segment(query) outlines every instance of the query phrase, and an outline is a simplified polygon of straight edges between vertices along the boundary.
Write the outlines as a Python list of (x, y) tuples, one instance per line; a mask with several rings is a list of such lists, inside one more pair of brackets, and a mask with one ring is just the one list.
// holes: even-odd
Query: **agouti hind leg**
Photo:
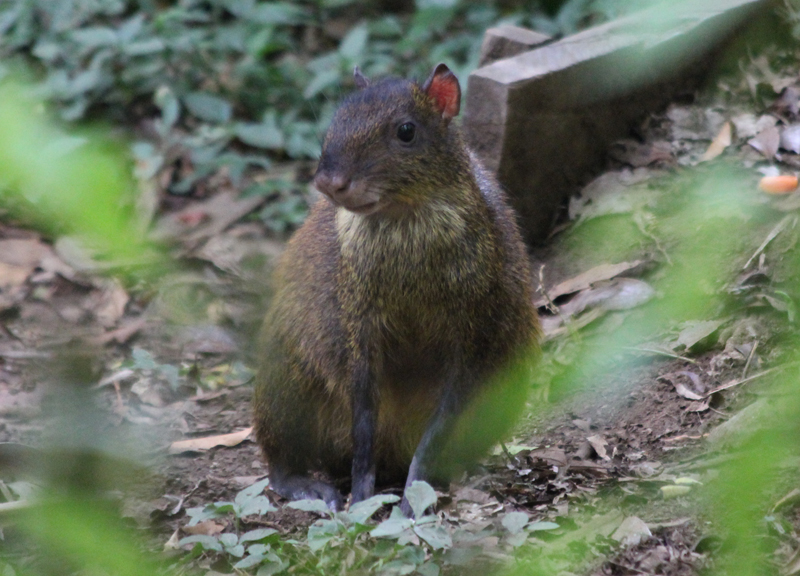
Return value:
[(326, 447), (319, 446), (320, 428), (326, 428), (320, 421), (322, 399), (321, 394), (322, 384), (309, 380), (308, 376), (300, 371), (296, 363), (273, 357), (263, 364), (255, 389), (255, 433), (269, 466), (270, 489), (289, 500), (308, 499), (323, 499), (332, 510), (341, 510), (343, 506), (342, 496), (334, 486), (311, 476), (308, 470), (318, 468)]
[(286, 465), (279, 462), (270, 462), (270, 488), (281, 496), (290, 500), (311, 499), (322, 499), (332, 511), (341, 511), (343, 507), (343, 498), (340, 492), (332, 485), (328, 483), (303, 474), (293, 474)]

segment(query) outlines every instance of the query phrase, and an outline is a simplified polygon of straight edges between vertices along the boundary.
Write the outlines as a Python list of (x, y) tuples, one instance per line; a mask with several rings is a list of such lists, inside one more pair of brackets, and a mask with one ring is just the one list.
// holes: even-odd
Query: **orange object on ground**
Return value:
[(781, 175), (777, 176), (766, 176), (761, 179), (759, 183), (759, 188), (763, 191), (770, 194), (787, 194), (796, 190), (798, 186), (798, 177), (794, 175)]

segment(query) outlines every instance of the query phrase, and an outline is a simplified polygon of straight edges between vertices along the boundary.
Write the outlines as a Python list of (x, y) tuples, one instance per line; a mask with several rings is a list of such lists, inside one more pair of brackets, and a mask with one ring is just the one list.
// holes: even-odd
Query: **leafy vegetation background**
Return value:
[(305, 215), (304, 184), (265, 173), (276, 160), (311, 160), (319, 155), (321, 140), (340, 94), (352, 88), (351, 73), (356, 64), (370, 77), (392, 74), (424, 78), (433, 65), (444, 60), (466, 85), (467, 74), (476, 67), (484, 29), (502, 23), (521, 24), (559, 36), (646, 4), (646, 0), (555, 0), (527, 1), (410, 0), (261, 2), (254, 0), (182, 0), (173, 2), (150, 0), (7, 0), (0, 4), (0, 77), (23, 66), (35, 83), (37, 96), (53, 103), (64, 121), (104, 120), (122, 128), (120, 136), (129, 141), (140, 181), (160, 176), (160, 194), (195, 194), (199, 185), (223, 168), (232, 185), (249, 194), (267, 194), (273, 199), (260, 216), (277, 233), (298, 224)]

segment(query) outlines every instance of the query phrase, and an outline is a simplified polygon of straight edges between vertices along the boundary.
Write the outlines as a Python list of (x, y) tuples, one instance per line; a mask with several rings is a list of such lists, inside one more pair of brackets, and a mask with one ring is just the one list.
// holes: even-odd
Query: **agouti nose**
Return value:
[(325, 172), (318, 172), (314, 178), (314, 185), (320, 192), (334, 199), (343, 195), (348, 190), (350, 183), (350, 179), (341, 174), (332, 174)]

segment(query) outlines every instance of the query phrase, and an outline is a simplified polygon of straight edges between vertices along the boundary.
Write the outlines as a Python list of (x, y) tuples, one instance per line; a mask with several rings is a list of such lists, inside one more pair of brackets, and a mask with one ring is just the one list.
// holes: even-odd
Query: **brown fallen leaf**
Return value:
[(463, 501), (474, 502), (480, 504), (486, 504), (491, 502), (496, 503), (496, 499), (486, 492), (472, 488), (466, 487), (462, 487), (457, 490), (454, 495), (454, 499), (457, 501)]
[(702, 401), (691, 402), (686, 408), (686, 412), (692, 412), (699, 413), (706, 412), (710, 407), (709, 400), (707, 399)]
[(250, 427), (236, 432), (225, 434), (178, 441), (172, 443), (169, 448), (169, 454), (177, 454), (185, 452), (200, 451), (205, 451), (217, 446), (233, 447), (239, 444), (248, 438), (254, 429)]
[(703, 162), (711, 160), (719, 156), (732, 142), (732, 129), (730, 121), (726, 121), (719, 132), (713, 140), (706, 151), (700, 158), (700, 162)]
[(33, 267), (26, 267), (0, 262), (0, 288), (8, 288), (23, 285), (34, 269)]
[(94, 315), (104, 328), (110, 328), (115, 326), (120, 318), (124, 315), (125, 309), (130, 299), (129, 295), (118, 280), (109, 280), (101, 283), (101, 291), (93, 308)]
[(257, 208), (266, 201), (266, 196), (254, 196), (241, 198), (234, 192), (221, 192), (207, 200), (192, 204), (180, 212), (162, 219), (157, 226), (155, 236), (163, 238), (173, 237), (181, 239), (185, 245), (191, 249), (198, 247), (205, 240), (222, 232), (231, 225)]
[(0, 241), (0, 262), (22, 267), (26, 267), (35, 268), (41, 261), (50, 251), (49, 246), (36, 239), (5, 239)]
[[(570, 279), (564, 281), (547, 291), (547, 295), (552, 300), (564, 295), (573, 293), (587, 288), (597, 281), (609, 280), (623, 273), (631, 270), (642, 264), (643, 260), (636, 260), (631, 262), (623, 262), (615, 264), (604, 264), (597, 266)], [(534, 302), (537, 307), (542, 307), (547, 303), (547, 299), (543, 297)]]
[(562, 467), (567, 465), (568, 461), (566, 454), (563, 450), (556, 448), (542, 448), (530, 452), (529, 457), (532, 459), (538, 459), (542, 460), (548, 464)]
[(182, 528), (183, 532), (189, 535), (204, 535), (213, 536), (222, 532), (225, 528), (225, 524), (219, 523), (212, 520), (207, 520), (199, 523), (193, 526), (185, 526)]
[(593, 435), (586, 438), (586, 439), (600, 458), (604, 460), (609, 460), (606, 449), (607, 441), (601, 436), (597, 435)]
[(120, 327), (105, 333), (95, 338), (93, 342), (99, 345), (105, 345), (114, 342), (121, 344), (125, 344), (144, 327), (146, 323), (146, 319), (142, 316), (129, 321), (124, 321)]
[[(36, 268), (52, 269), (58, 273), (57, 258), (50, 247), (36, 238), (20, 239), (14, 238), (0, 240), (0, 287), (5, 288), (22, 285)], [(43, 266), (43, 262), (53, 262), (48, 266)]]
[(682, 397), (691, 400), (698, 401), (703, 399), (703, 396), (696, 393), (690, 390), (683, 384), (679, 382), (674, 382), (673, 386), (676, 392)]
[(774, 158), (779, 148), (780, 142), (780, 132), (776, 126), (771, 126), (764, 129), (753, 138), (748, 141), (749, 145), (759, 152), (766, 158), (770, 160)]

